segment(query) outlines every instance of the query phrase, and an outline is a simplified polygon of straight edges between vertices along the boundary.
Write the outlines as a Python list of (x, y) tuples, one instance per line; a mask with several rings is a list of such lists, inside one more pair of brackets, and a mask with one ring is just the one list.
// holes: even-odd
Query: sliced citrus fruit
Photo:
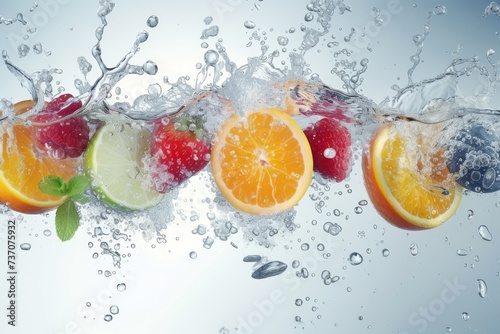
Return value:
[(148, 159), (151, 135), (147, 129), (140, 127), (133, 127), (127, 124), (109, 122), (98, 130), (91, 140), (84, 159), (84, 166), (86, 174), (91, 178), (91, 184), (103, 201), (113, 207), (132, 210), (142, 210), (153, 206), (159, 203), (164, 196), (156, 191), (149, 180), (146, 160)]
[[(32, 214), (44, 212), (61, 205), (66, 199), (65, 197), (55, 197), (44, 194), (38, 188), (38, 184), (45, 176), (52, 175), (60, 176), (67, 181), (72, 176), (77, 174), (77, 168), (80, 163), (80, 159), (69, 159), (55, 160), (37, 149), (32, 139), (32, 129), (22, 122), (14, 123), (2, 122), (0, 126), (1, 148), (0, 171), (0, 201), (6, 204), (12, 209), (19, 212)], [(33, 108), (35, 104), (29, 100), (19, 102), (14, 105), (14, 114), (21, 114)]]
[(263, 109), (250, 113), (244, 119), (234, 114), (227, 119), (217, 134), (212, 147), (211, 156), (211, 164), (213, 176), (218, 187), (230, 204), (242, 211), (254, 214), (275, 214), (289, 209), (299, 202), (307, 190), (312, 178), (313, 168), (312, 154), (308, 141), (299, 125), (288, 115), (277, 109)]
[[(431, 141), (436, 141), (437, 130), (434, 134), (424, 133), (423, 129), (416, 128), (411, 130), (407, 127), (404, 131), (398, 130), (396, 125), (384, 125), (371, 142), (370, 150), (363, 155), (363, 171), (366, 188), (373, 204), (382, 217), (392, 224), (402, 228), (414, 230), (433, 228), (439, 226), (451, 217), (456, 211), (461, 201), (462, 189), (454, 180), (448, 172), (443, 155), (443, 149), (434, 149)], [(413, 133), (412, 139), (407, 135), (408, 131)]]

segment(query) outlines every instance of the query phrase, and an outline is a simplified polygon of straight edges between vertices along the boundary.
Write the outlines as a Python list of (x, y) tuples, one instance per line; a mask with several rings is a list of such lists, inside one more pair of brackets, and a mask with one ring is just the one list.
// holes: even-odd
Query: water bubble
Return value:
[(446, 327), (446, 331), (448, 332), (452, 332), (452, 328), (450, 327)]
[(252, 278), (257, 279), (263, 279), (281, 274), (286, 270), (287, 266), (286, 264), (280, 261), (272, 261), (262, 266), (252, 273)]
[(356, 207), (355, 207), (354, 211), (356, 214), (360, 214), (364, 212), (363, 211), (362, 207), (358, 206)]
[(487, 286), (484, 280), (480, 279), (477, 280), (478, 286), (478, 293), (481, 298), (485, 298), (487, 293)]
[(304, 243), (301, 245), (301, 249), (304, 251), (310, 250), (309, 249), (310, 247), (308, 243)]
[(21, 58), (26, 57), (30, 50), (30, 48), (29, 46), (25, 44), (22, 44), (17, 47), (19, 57)]
[(114, 315), (118, 314), (119, 312), (119, 307), (115, 305), (112, 305), (110, 308), (110, 313)]
[(206, 29), (202, 32), (202, 36), (199, 38), (203, 39), (207, 39), (210, 37), (214, 37), (218, 35), (219, 31), (219, 27), (217, 26), (213, 26)]
[(158, 25), (159, 19), (157, 16), (153, 15), (151, 15), (147, 20), (147, 25), (152, 28), (156, 27)]
[(126, 289), (127, 288), (125, 283), (119, 283), (117, 286), (117, 291), (122, 292), (124, 292)]
[(205, 53), (204, 58), (204, 59), (207, 65), (211, 66), (215, 66), (217, 63), (219, 59), (219, 55), (216, 51), (212, 50), (209, 50)]
[(319, 251), (323, 251), (325, 250), (325, 246), (321, 243), (320, 242), (317, 246), (317, 250)]
[(41, 43), (37, 43), (33, 45), (33, 50), (35, 54), (41, 54), (43, 51), (43, 47)]
[(157, 73), (158, 69), (157, 64), (152, 61), (148, 61), (143, 64), (143, 67), (142, 67), (145, 73), (150, 75), (154, 75)]
[(418, 245), (416, 243), (412, 243), (410, 246), (410, 251), (411, 255), (416, 256), (418, 253)]
[(349, 258), (351, 265), (358, 265), (362, 263), (363, 262), (363, 258), (362, 255), (356, 252), (352, 252)]
[(244, 26), (248, 29), (253, 29), (257, 26), (256, 25), (253, 21), (248, 20), (244, 22)]
[(310, 277), (309, 276), (309, 272), (307, 268), (302, 268), (301, 271), (301, 277), (306, 278)]
[(112, 315), (108, 314), (104, 316), (104, 320), (107, 322), (108, 322), (112, 321), (113, 317)]
[(91, 303), (89, 302), (87, 302), (86, 305), (87, 307), (91, 307)]
[(467, 250), (463, 249), (458, 249), (456, 252), (457, 255), (462, 256), (467, 256), (468, 254)]
[(314, 19), (314, 15), (311, 13), (307, 13), (306, 15), (305, 13), (304, 20), (307, 22), (309, 22), (313, 20)]
[(277, 39), (279, 45), (284, 46), (286, 46), (288, 44), (289, 40), (288, 38), (281, 36), (280, 35)]
[(470, 315), (466, 312), (462, 312), (462, 319), (466, 321), (470, 319)]
[(323, 156), (328, 159), (331, 159), (335, 158), (336, 154), (336, 150), (332, 148), (326, 148), (323, 153)]
[(384, 257), (388, 257), (390, 255), (390, 251), (388, 249), (384, 249), (382, 250), (382, 254)]
[(480, 225), (478, 229), (479, 233), (483, 240), (487, 241), (491, 241), (492, 239), (492, 235), (487, 226), (483, 225)]
[(27, 251), (31, 249), (31, 244), (27, 243), (24, 243), (20, 244), (20, 249), (23, 250)]
[(296, 322), (301, 322), (301, 317), (299, 316), (295, 316), (295, 318), (294, 318)]
[(244, 262), (258, 262), (263, 258), (259, 255), (247, 255), (249, 256), (245, 256), (243, 259)]
[(433, 10), (434, 15), (442, 15), (447, 13), (447, 7), (443, 5), (439, 5), (441, 6), (436, 6)]
[(211, 24), (213, 22), (213, 18), (212, 16), (208, 16), (204, 19), (204, 23), (207, 25)]
[(323, 226), (323, 230), (328, 233), (334, 236), (337, 236), (342, 230), (341, 226), (336, 223), (326, 222)]
[(362, 200), (357, 203), (361, 206), (365, 206), (368, 205), (368, 201), (366, 200)]
[(295, 305), (298, 306), (302, 306), (303, 304), (303, 300), (299, 298), (300, 299), (296, 299), (295, 301)]
[(195, 251), (191, 251), (189, 254), (189, 257), (192, 259), (196, 259), (197, 257), (197, 253)]
[(294, 260), (292, 263), (292, 268), (296, 269), (300, 266), (300, 262), (298, 260)]
[(43, 231), (43, 234), (48, 237), (49, 236), (50, 236), (52, 232), (49, 230), (47, 229)]

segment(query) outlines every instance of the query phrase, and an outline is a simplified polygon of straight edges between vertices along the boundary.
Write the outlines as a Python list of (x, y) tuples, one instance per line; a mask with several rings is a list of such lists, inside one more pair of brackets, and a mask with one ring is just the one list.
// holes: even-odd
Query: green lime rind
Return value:
[(147, 209), (157, 205), (162, 199), (164, 195), (156, 191), (149, 180), (147, 172), (148, 166), (143, 163), (149, 159), (151, 134), (147, 129), (124, 124), (108, 123), (96, 131), (89, 145), (84, 158), (84, 169), (86, 174), (91, 180), (91, 186), (96, 192), (101, 200), (113, 208), (136, 211)]

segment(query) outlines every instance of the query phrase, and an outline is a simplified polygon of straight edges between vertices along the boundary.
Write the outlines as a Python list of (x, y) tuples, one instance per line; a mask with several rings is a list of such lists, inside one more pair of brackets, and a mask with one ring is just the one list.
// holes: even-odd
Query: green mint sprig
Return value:
[(88, 201), (88, 200), (82, 193), (88, 186), (90, 182), (88, 178), (84, 176), (78, 175), (71, 177), (67, 183), (59, 176), (50, 175), (43, 178), (38, 184), (39, 190), (48, 195), (62, 197), (67, 195), (67, 200), (57, 208), (55, 218), (56, 232), (61, 241), (69, 241), (74, 235), (79, 226), (79, 222), (80, 218), (77, 211), (75, 202), (78, 202), (82, 204)]

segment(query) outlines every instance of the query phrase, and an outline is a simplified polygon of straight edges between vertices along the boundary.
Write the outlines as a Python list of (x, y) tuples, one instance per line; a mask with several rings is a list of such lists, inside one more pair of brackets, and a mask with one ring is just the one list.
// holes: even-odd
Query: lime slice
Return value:
[(91, 178), (93, 187), (103, 201), (113, 207), (132, 210), (141, 210), (154, 206), (161, 201), (163, 194), (157, 192), (150, 181), (147, 172), (147, 166), (143, 162), (149, 158), (151, 133), (146, 129), (124, 124), (108, 123), (97, 131), (93, 137), (85, 154), (84, 166), (87, 176)]

